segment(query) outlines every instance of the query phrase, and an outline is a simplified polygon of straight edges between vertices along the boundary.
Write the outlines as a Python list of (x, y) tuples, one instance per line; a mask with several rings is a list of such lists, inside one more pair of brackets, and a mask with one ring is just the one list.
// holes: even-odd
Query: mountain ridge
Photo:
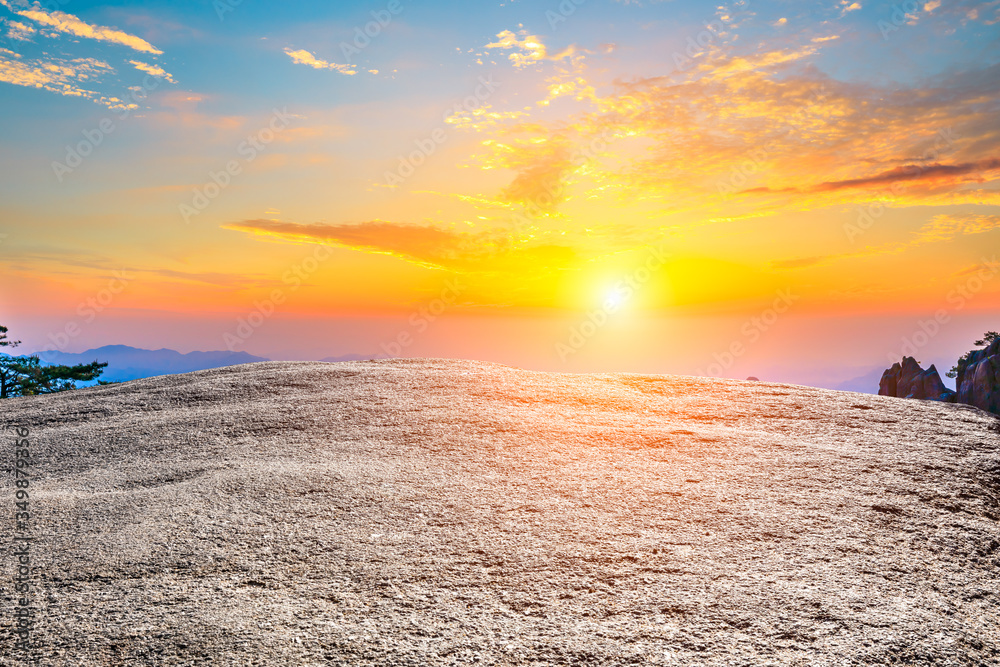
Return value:
[(117, 344), (90, 349), (80, 353), (67, 353), (57, 350), (47, 350), (35, 353), (44, 362), (54, 364), (73, 365), (95, 361), (107, 362), (109, 366), (102, 375), (101, 380), (118, 382), (170, 374), (182, 373), (269, 360), (242, 352), (218, 351), (196, 351), (185, 353), (166, 348), (152, 350)]

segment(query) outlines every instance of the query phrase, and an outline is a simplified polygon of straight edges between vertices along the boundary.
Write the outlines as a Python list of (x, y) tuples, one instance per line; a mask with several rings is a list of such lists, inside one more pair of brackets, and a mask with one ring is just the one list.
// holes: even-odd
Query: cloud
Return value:
[[(750, 188), (739, 193), (744, 195), (813, 192), (826, 192), (849, 189), (878, 188), (909, 182), (927, 182), (935, 184), (953, 184), (967, 181), (982, 182), (989, 179), (987, 174), (1000, 170), (1000, 159), (992, 158), (975, 162), (950, 165), (936, 163), (928, 165), (907, 164), (870, 176), (827, 182), (801, 189), (792, 187), (779, 189), (764, 187)], [(973, 176), (966, 180), (964, 176)]]
[(976, 181), (983, 181), (983, 175), (1000, 169), (1000, 159), (992, 158), (976, 162), (952, 165), (940, 164), (922, 165), (908, 164), (872, 176), (821, 183), (811, 189), (820, 192), (850, 188), (861, 188), (886, 185), (908, 181), (945, 181), (952, 182), (964, 176), (974, 175)]
[[(474, 163), (491, 172), (510, 175), (494, 194), (461, 199), (486, 220), (520, 219), (521, 205), (537, 207), (526, 223), (532, 235), (568, 234), (562, 239), (582, 255), (618, 246), (607, 237), (587, 236), (597, 220), (631, 219), (646, 235), (654, 233), (701, 242), (714, 232), (701, 228), (726, 225), (722, 243), (728, 250), (741, 232), (760, 239), (781, 228), (767, 254), (772, 269), (801, 269), (847, 258), (869, 258), (906, 252), (919, 237), (921, 244), (952, 229), (939, 220), (936, 227), (866, 248), (829, 248), (829, 239), (808, 230), (794, 243), (802, 256), (782, 257), (778, 248), (792, 246), (782, 221), (809, 211), (826, 220), (875, 200), (890, 208), (1000, 205), (1000, 133), (996, 128), (994, 108), (1000, 101), (1000, 65), (972, 66), (908, 84), (835, 80), (818, 70), (818, 55), (837, 35), (815, 38), (815, 33), (796, 36), (803, 43), (747, 52), (738, 45), (722, 44), (707, 50), (692, 67), (662, 76), (601, 81), (603, 70), (589, 67), (573, 72), (572, 79), (549, 78), (534, 85), (541, 95), (573, 95), (578, 102), (557, 118), (540, 103), (492, 109), (494, 123), (469, 124), (469, 130), (484, 134)], [(506, 32), (493, 44), (524, 51), (526, 37)], [(979, 221), (962, 225), (962, 235), (990, 223)], [(534, 62), (549, 55), (538, 48), (524, 56)], [(594, 141), (600, 150), (580, 151)]]
[(156, 275), (167, 278), (183, 281), (229, 288), (242, 288), (268, 286), (273, 286), (279, 284), (277, 280), (260, 276), (252, 277), (245, 274), (231, 274), (216, 272), (188, 272), (169, 269), (131, 269), (134, 271)]
[(115, 110), (134, 109), (135, 105), (127, 103), (116, 97), (108, 97), (80, 85), (84, 81), (99, 79), (104, 74), (114, 71), (106, 62), (90, 58), (67, 60), (51, 58), (47, 60), (19, 60), (16, 54), (0, 50), (0, 82), (32, 88), (38, 88), (69, 97), (78, 97), (90, 99), (99, 104)]
[[(807, 210), (856, 202), (860, 192), (875, 191), (887, 203), (909, 206), (958, 204), (960, 200), (997, 202), (996, 194), (989, 189), (970, 191), (969, 184), (997, 181), (1000, 140), (992, 110), (1000, 100), (1000, 66), (971, 69), (906, 87), (835, 81), (819, 73), (809, 61), (808, 49), (784, 49), (748, 57), (709, 53), (696, 70), (617, 83), (593, 102), (594, 110), (556, 127), (541, 126), (534, 134), (572, 130), (583, 136), (612, 134), (609, 159), (595, 166), (606, 192), (663, 203), (672, 212), (699, 211), (703, 219), (771, 214), (784, 210)], [(492, 160), (511, 162), (510, 149), (531, 152), (508, 141)], [(872, 174), (871, 164), (891, 165)], [(629, 150), (628, 145), (646, 141), (642, 149)], [(827, 174), (820, 183), (808, 181), (818, 174)], [(747, 196), (725, 199), (741, 191)]]
[(830, 259), (829, 257), (819, 256), (808, 257), (785, 260), (778, 260), (771, 262), (772, 268), (779, 269), (790, 269), (805, 268), (821, 264)]
[(131, 60), (128, 62), (133, 65), (138, 70), (146, 73), (158, 78), (163, 78), (172, 83), (176, 83), (172, 76), (161, 67), (154, 65), (150, 65), (139, 61)]
[(852, 259), (902, 253), (911, 248), (928, 244), (949, 242), (961, 237), (986, 233), (1000, 229), (1000, 215), (966, 214), (942, 214), (934, 217), (913, 233), (913, 238), (906, 241), (891, 242), (876, 246), (868, 246), (859, 251), (774, 261), (770, 263), (772, 268), (783, 270), (806, 268), (845, 259)]
[(111, 28), (88, 24), (75, 16), (56, 10), (48, 13), (36, 4), (32, 8), (21, 10), (14, 8), (8, 0), (0, 0), (0, 3), (13, 13), (48, 27), (58, 32), (105, 42), (123, 45), (138, 51), (158, 55), (163, 52), (139, 37)]
[(503, 153), (501, 158), (490, 163), (491, 168), (501, 168), (516, 171), (516, 176), (501, 192), (498, 198), (501, 203), (518, 204), (548, 212), (554, 211), (557, 205), (565, 200), (567, 193), (566, 182), (568, 177), (581, 166), (582, 160), (575, 159), (574, 144), (567, 135), (554, 134), (540, 140), (530, 139), (512, 143), (516, 150)]
[(765, 70), (803, 59), (816, 53), (818, 48), (810, 46), (805, 46), (795, 50), (781, 50), (769, 51), (745, 57), (734, 57), (726, 59), (721, 62), (707, 63), (698, 69), (709, 72), (714, 79), (735, 74)]
[(30, 41), (31, 37), (38, 31), (35, 28), (26, 24), (15, 21), (7, 21), (7, 36), (8, 38), (20, 41)]
[(349, 65), (333, 63), (317, 58), (309, 52), (304, 50), (293, 50), (285, 47), (284, 52), (297, 64), (303, 64), (318, 69), (331, 69), (345, 75), (355, 75), (356, 71)]
[(529, 34), (525, 31), (521, 31), (522, 38), (518, 39), (517, 35), (508, 29), (497, 34), (497, 41), (484, 45), (485, 49), (496, 48), (507, 50), (516, 50), (507, 57), (516, 67), (523, 68), (547, 57), (547, 50), (539, 37)]
[(949, 241), (958, 237), (986, 233), (1000, 228), (1000, 215), (966, 214), (942, 214), (935, 217), (916, 232), (917, 240), (913, 243), (925, 243)]
[(955, 0), (945, 3), (938, 0), (932, 0), (923, 5), (922, 10), (929, 14), (935, 11), (935, 16), (940, 18), (940, 25), (950, 30), (956, 22), (963, 26), (971, 22), (981, 22), (986, 25), (994, 25), (1000, 22), (1000, 3), (995, 0), (986, 1), (978, 0)]
[(438, 226), (405, 224), (377, 220), (353, 224), (305, 224), (273, 220), (257, 219), (224, 225), (225, 229), (281, 238), (291, 241), (329, 243), (367, 252), (391, 255), (424, 266), (439, 269), (486, 273), (512, 269), (540, 271), (565, 267), (577, 258), (575, 253), (567, 247), (541, 243), (523, 244), (515, 242), (505, 231), (497, 229), (480, 232), (458, 232)]
[(508, 29), (496, 34), (497, 40), (484, 46), (484, 50), (494, 48), (514, 51), (507, 56), (516, 68), (523, 68), (544, 60), (557, 61), (569, 58), (571, 59), (580, 52), (575, 46), (571, 46), (556, 54), (550, 56), (546, 47), (539, 36), (529, 34), (526, 30), (521, 30), (516, 34)]

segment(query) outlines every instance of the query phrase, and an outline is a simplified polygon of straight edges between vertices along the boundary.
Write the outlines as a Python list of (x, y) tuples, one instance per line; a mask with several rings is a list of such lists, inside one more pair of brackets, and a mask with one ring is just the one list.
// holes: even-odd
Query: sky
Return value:
[(0, 0), (0, 318), (26, 350), (78, 352), (109, 343), (185, 351), (231, 349), (276, 359), (315, 359), (345, 355), (472, 358), (549, 371), (670, 373), (772, 379), (830, 387), (884, 367), (905, 354), (947, 370), (1000, 316), (1000, 2), (746, 1), (718, 5), (688, 1), (322, 2), (117, 2)]

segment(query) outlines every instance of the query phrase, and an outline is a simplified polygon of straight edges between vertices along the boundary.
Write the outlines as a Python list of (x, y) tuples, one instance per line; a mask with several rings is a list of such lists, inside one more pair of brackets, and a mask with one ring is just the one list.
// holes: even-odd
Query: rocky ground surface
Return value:
[[(970, 407), (781, 385), (665, 376), (545, 374), (474, 362), (399, 360), (339, 363), (263, 363), (0, 402), (0, 424), (28, 427), (34, 464), (31, 497), (35, 617), (33, 665), (1000, 665), (1000, 435), (995, 418)], [(14, 559), (10, 540), (3, 540), (0, 663), (19, 664), (12, 633)], [(0, 432), (2, 524), (8, 536), (14, 532), (13, 431)]]

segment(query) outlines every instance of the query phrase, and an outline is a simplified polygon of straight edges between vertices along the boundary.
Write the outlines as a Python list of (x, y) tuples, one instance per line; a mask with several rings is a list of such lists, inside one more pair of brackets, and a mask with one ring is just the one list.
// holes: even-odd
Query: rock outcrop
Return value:
[(1000, 339), (996, 339), (984, 349), (972, 351), (958, 361), (957, 392), (953, 392), (945, 387), (934, 364), (925, 371), (913, 357), (904, 357), (901, 363), (897, 363), (883, 373), (879, 388), (879, 395), (967, 404), (1000, 416)]
[[(0, 664), (46, 667), (117, 665), (345, 665), (369, 667), (484, 665), (515, 667), (894, 665), (969, 667), (1000, 664), (1000, 554), (996, 436), (991, 415), (928, 401), (901, 401), (794, 385), (655, 375), (540, 373), (469, 361), (403, 359), (368, 362), (271, 362), (159, 377), (54, 394), (0, 400), (0, 423), (20, 426), (32, 459), (30, 490), (29, 651), (14, 648), (20, 622), (14, 614), (15, 522), (6, 519), (7, 541), (0, 555)], [(5, 512), (15, 508), (14, 431), (6, 431), (0, 493)]]
[(913, 357), (903, 357), (902, 363), (896, 363), (889, 369), (884, 372), (880, 382), (879, 395), (947, 402), (955, 402), (956, 394), (945, 386), (936, 368), (933, 364), (925, 371)]
[(1000, 414), (1000, 339), (996, 339), (984, 349), (973, 351), (959, 361), (957, 385), (958, 391), (957, 402), (968, 404), (996, 414)]

